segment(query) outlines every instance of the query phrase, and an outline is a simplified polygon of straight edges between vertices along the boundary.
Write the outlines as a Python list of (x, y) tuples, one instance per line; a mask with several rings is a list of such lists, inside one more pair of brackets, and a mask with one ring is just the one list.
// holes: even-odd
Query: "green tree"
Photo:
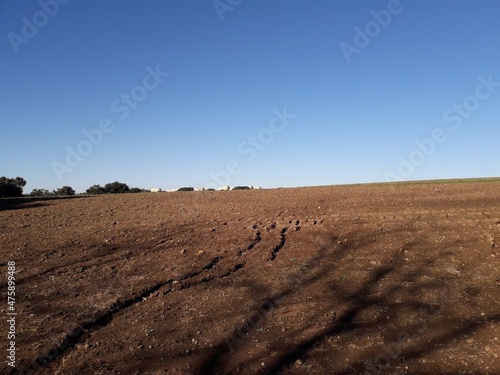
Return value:
[(105, 188), (99, 185), (94, 185), (90, 187), (86, 190), (87, 195), (88, 194), (102, 194), (106, 193)]
[(16, 177), (14, 180), (17, 186), (19, 186), (23, 188), (26, 184), (27, 183), (25, 179), (20, 177)]
[(0, 197), (18, 197), (22, 196), (23, 188), (26, 184), (26, 180), (20, 177), (12, 178), (8, 178), (3, 175), (0, 179)]
[(75, 191), (72, 187), (68, 186), (64, 186), (56, 190), (54, 190), (54, 195), (61, 196), (73, 196), (75, 195)]
[(48, 190), (46, 189), (42, 189), (36, 188), (32, 190), (32, 191), (29, 195), (29, 196), (36, 197), (50, 196), (53, 194)]
[(141, 192), (142, 190), (138, 188), (134, 188), (130, 189), (127, 184), (116, 181), (115, 182), (109, 183), (103, 186), (99, 185), (94, 185), (88, 188), (86, 191), (87, 194), (116, 194), (134, 192)]
[(134, 187), (132, 188), (130, 188), (130, 193), (137, 193), (146, 192), (146, 190), (140, 188)]
[(116, 181), (115, 182), (109, 183), (104, 186), (104, 189), (106, 193), (115, 194), (126, 193), (130, 192), (130, 190), (127, 184)]

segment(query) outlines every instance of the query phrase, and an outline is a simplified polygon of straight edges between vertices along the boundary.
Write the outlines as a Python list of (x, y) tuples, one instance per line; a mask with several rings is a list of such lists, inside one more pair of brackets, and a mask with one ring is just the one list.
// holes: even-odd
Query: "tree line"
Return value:
[[(127, 184), (116, 181), (103, 185), (105, 186), (98, 185), (94, 185), (88, 188), (84, 194), (110, 194), (133, 193), (146, 192), (146, 190), (134, 187), (130, 188)], [(5, 197), (19, 197), (23, 196), (23, 189), (27, 182), (24, 178), (20, 177), (10, 178), (4, 176), (0, 178), (0, 198)], [(35, 197), (66, 196), (73, 196), (77, 194), (71, 186), (65, 186), (51, 191), (41, 188), (35, 188), (26, 196)]]

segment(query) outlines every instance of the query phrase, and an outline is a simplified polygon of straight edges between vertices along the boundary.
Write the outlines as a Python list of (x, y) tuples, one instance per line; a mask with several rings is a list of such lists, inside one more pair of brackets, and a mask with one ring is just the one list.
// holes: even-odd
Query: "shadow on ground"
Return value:
[(67, 197), (30, 197), (8, 198), (0, 198), (0, 211), (13, 210), (32, 208), (45, 206), (51, 203), (50, 201), (58, 200), (71, 199), (78, 199), (87, 198), (90, 196), (69, 196)]
[[(442, 273), (435, 258), (420, 257), (418, 262), (410, 264), (405, 256), (407, 251), (423, 249), (417, 243), (395, 251), (381, 264), (375, 266), (367, 264), (364, 277), (351, 266), (352, 259), (362, 255), (361, 248), (356, 246), (338, 246), (338, 238), (333, 235), (299, 273), (289, 278), (298, 281), (272, 294), (264, 284), (255, 278), (245, 284), (256, 292), (254, 296), (254, 306), (269, 306), (260, 311), (270, 315), (263, 324), (274, 333), (274, 337), (267, 335), (268, 341), (265, 350), (249, 350), (251, 331), (252, 322), (257, 314), (253, 311), (245, 318), (247, 322), (239, 326), (216, 345), (197, 367), (195, 373), (208, 375), (245, 373), (246, 369), (258, 369), (253, 373), (272, 374), (299, 373), (324, 373), (341, 375), (356, 374), (413, 373), (440, 373), (448, 368), (445, 363), (434, 364), (427, 362), (421, 370), (409, 369), (406, 365), (432, 355), (442, 349), (450, 348), (458, 341), (487, 325), (500, 322), (500, 313), (466, 314), (454, 305), (454, 298), (461, 293), (461, 288), (452, 277)], [(329, 286), (331, 298), (323, 291), (324, 299), (318, 299), (319, 294), (313, 296), (317, 302), (314, 311), (308, 313), (306, 321), (292, 325), (284, 332), (278, 329), (275, 319), (284, 310), (292, 309), (297, 302), (291, 297), (299, 295), (306, 296), (311, 290)], [(338, 275), (360, 278), (342, 283), (343, 276)], [(331, 311), (335, 313), (333, 319), (325, 319)], [(234, 360), (237, 356), (239, 364), (234, 367)], [(307, 300), (301, 299), (304, 307)]]

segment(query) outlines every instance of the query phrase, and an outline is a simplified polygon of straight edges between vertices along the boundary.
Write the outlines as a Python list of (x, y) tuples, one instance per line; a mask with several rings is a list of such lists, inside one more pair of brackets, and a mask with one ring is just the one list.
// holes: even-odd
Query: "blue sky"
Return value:
[[(497, 0), (473, 1), (347, 1), (248, 0), (190, 1), (90, 1), (64, 0), (21, 1), (7, 0), (0, 2), (0, 175), (24, 177), (28, 182), (25, 193), (34, 188), (54, 189), (67, 184), (82, 192), (89, 186), (118, 180), (141, 188), (221, 185), (297, 186), (421, 179), (499, 176), (500, 136), (500, 4)], [(83, 131), (94, 133), (94, 144), (83, 135)], [(107, 122), (106, 134), (98, 127)], [(287, 114), (282, 122), (275, 113)], [(416, 139), (428, 146), (418, 148)]]

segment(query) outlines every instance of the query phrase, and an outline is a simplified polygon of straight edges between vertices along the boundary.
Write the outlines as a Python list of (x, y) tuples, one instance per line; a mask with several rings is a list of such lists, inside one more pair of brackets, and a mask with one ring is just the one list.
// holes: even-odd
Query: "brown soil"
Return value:
[[(154, 193), (44, 200), (3, 200), (0, 204), (2, 295), (1, 312), (2, 352), (6, 353), (7, 311), (7, 261), (16, 260), (17, 362), (15, 373), (66, 374), (500, 374), (500, 182), (370, 185), (243, 191)], [(3, 357), (0, 372), (10, 372)]]

